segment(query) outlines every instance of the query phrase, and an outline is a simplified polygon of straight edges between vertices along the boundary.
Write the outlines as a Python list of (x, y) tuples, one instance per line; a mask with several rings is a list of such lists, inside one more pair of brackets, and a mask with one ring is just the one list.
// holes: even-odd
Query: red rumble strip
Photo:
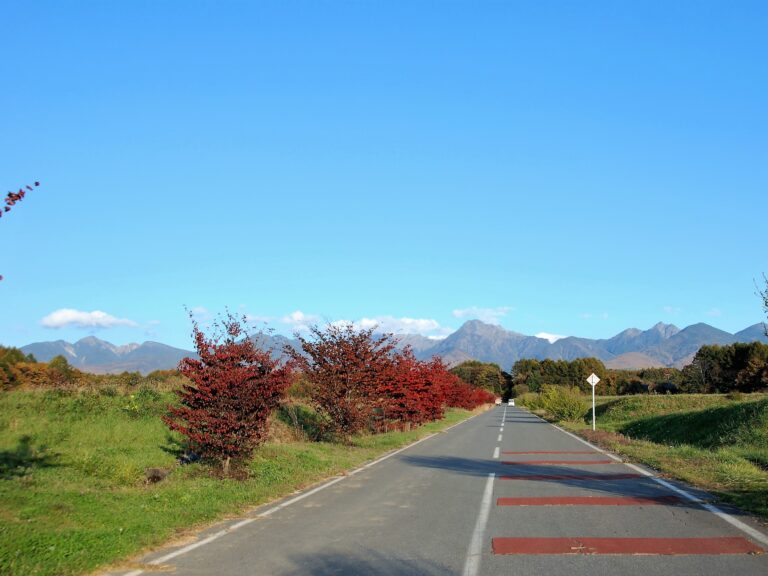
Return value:
[(555, 506), (596, 505), (619, 506), (660, 505), (672, 505), (680, 503), (681, 499), (676, 496), (644, 497), (610, 497), (587, 496), (583, 497), (503, 497), (497, 499), (497, 506)]
[(506, 475), (500, 476), (500, 480), (620, 480), (641, 478), (645, 477), (641, 474), (629, 473), (620, 473), (616, 474), (551, 474), (553, 475), (539, 474)]
[(716, 537), (712, 538), (493, 538), (492, 545), (494, 554), (539, 555), (709, 555), (734, 554), (760, 554), (765, 551), (742, 537)]
[(592, 465), (615, 464), (621, 464), (621, 462), (610, 460), (593, 460), (589, 461), (567, 460), (532, 460), (530, 461), (502, 461), (502, 464), (515, 465), (560, 465), (567, 464), (580, 465)]
[(585, 454), (596, 455), (601, 453), (593, 451), (503, 451), (502, 454), (513, 455), (543, 454), (549, 455), (562, 454)]

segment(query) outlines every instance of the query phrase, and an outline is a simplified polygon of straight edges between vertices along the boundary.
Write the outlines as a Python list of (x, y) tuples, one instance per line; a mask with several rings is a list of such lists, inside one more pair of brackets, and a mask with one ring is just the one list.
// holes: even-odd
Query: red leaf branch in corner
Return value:
[[(4, 201), (4, 205), (0, 210), (0, 218), (4, 214), (10, 211), (12, 207), (23, 199), (28, 191), (32, 191), (33, 187), (29, 185), (25, 185), (24, 187), (19, 188), (18, 192), (8, 192)], [(40, 186), (38, 181), (34, 182), (34, 187)], [(0, 282), (4, 277), (0, 274)]]

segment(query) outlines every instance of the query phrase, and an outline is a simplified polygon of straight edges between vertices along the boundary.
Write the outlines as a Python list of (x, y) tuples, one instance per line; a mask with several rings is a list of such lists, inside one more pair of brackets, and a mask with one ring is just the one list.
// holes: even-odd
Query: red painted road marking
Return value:
[(548, 475), (544, 474), (512, 475), (499, 476), (501, 480), (618, 480), (644, 478), (642, 474), (628, 473), (622, 473), (618, 474), (556, 474)]
[(595, 460), (589, 461), (567, 460), (531, 460), (529, 461), (502, 461), (503, 464), (514, 465), (561, 465), (565, 464), (592, 465), (615, 464), (620, 464), (622, 463), (611, 460)]
[(680, 503), (681, 499), (676, 496), (644, 497), (603, 497), (587, 496), (585, 497), (503, 497), (497, 499), (497, 506), (548, 506), (563, 505), (567, 506), (580, 505), (597, 505), (620, 506), (651, 505), (671, 505)]
[(593, 455), (600, 454), (599, 452), (591, 451), (504, 451), (503, 454), (515, 455), (536, 454), (546, 454), (550, 455), (559, 454), (589, 454)]
[(536, 555), (547, 554), (562, 555), (701, 555), (742, 554), (762, 554), (764, 550), (742, 537), (717, 537), (715, 538), (493, 538), (492, 545), (494, 554), (513, 554)]

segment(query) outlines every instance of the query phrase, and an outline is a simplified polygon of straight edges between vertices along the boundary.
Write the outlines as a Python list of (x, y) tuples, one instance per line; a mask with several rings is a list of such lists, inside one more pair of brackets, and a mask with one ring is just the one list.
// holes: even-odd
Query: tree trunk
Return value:
[(230, 464), (230, 457), (226, 457), (223, 461), (222, 464), (223, 472), (224, 476), (229, 476)]

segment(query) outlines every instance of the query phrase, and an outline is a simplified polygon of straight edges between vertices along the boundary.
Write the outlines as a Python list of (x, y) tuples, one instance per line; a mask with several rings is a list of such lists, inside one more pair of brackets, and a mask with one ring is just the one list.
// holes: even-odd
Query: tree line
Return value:
[(518, 396), (528, 392), (540, 392), (545, 385), (575, 387), (584, 392), (590, 392), (590, 386), (586, 380), (592, 372), (601, 379), (598, 390), (603, 395), (619, 395), (645, 393), (702, 393), (755, 392), (768, 390), (768, 345), (758, 342), (748, 343), (738, 343), (724, 346), (708, 345), (700, 348), (689, 365), (682, 369), (662, 367), (646, 368), (638, 370), (609, 369), (598, 358), (580, 358), (572, 361), (524, 359), (517, 361), (511, 369), (512, 395)]
[(404, 429), (443, 418), (445, 407), (474, 408), (495, 400), (494, 394), (466, 383), (450, 372), (438, 357), (426, 362), (416, 359), (411, 349), (398, 350), (393, 334), (376, 335), (373, 328), (359, 331), (350, 324), (312, 327), (307, 336), (296, 334), (301, 350), (288, 346), (282, 351), (288, 361), (279, 361), (268, 351), (258, 347), (253, 338), (247, 338), (244, 321), (228, 315), (217, 322), (211, 335), (205, 335), (192, 317), (193, 337), (198, 358), (185, 358), (180, 365), (180, 372), (190, 381), (178, 391), (179, 402), (164, 419), (169, 428), (185, 436), (189, 449), (205, 459), (221, 461), (224, 473), (229, 473), (230, 461), (245, 461), (265, 438), (269, 416), (279, 407), (292, 383), (301, 381), (312, 406), (318, 415), (323, 433), (348, 442), (352, 435), (365, 431), (375, 434), (394, 429)]
[(680, 389), (685, 392), (718, 393), (737, 391), (747, 393), (768, 390), (768, 345), (758, 342), (738, 343), (726, 346), (704, 346), (699, 349), (691, 363), (682, 369)]

